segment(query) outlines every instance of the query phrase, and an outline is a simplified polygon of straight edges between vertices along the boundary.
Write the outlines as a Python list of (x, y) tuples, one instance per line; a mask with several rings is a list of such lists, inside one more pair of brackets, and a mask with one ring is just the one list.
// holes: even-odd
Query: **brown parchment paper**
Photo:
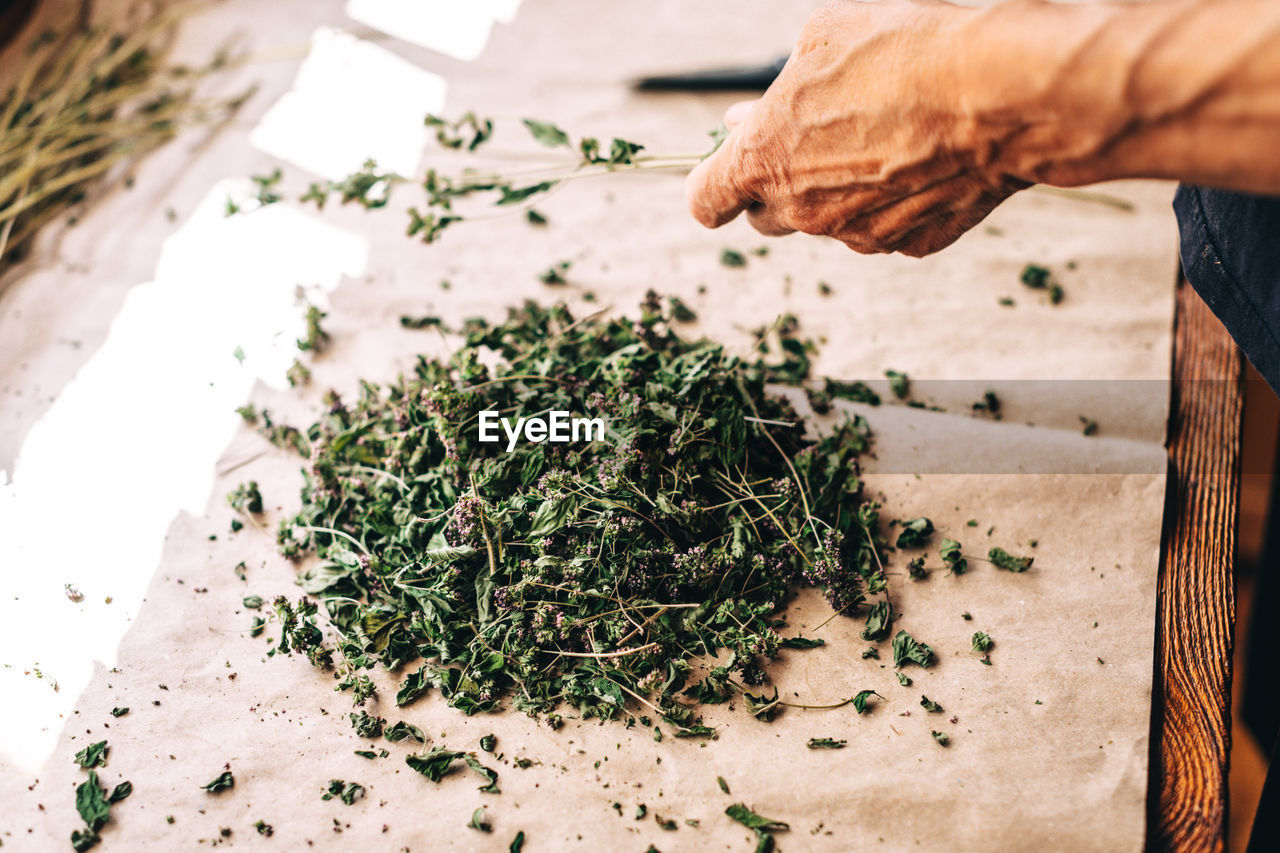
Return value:
[[(188, 850), (215, 843), (291, 850), (505, 850), (518, 830), (527, 850), (752, 850), (752, 835), (723, 814), (736, 801), (790, 824), (779, 845), (788, 850), (1136, 850), (1143, 844), (1156, 573), (1164, 486), (1161, 444), (1165, 401), (1159, 391), (1135, 412), (1131, 402), (1092, 396), (1105, 451), (1080, 435), (1073, 406), (1052, 412), (1005, 391), (1009, 424), (979, 423), (954, 409), (941, 413), (868, 412), (873, 427), (884, 432), (867, 493), (884, 496), (885, 518), (928, 514), (945, 535), (982, 554), (991, 545), (1035, 553), (1035, 570), (1019, 577), (976, 563), (969, 574), (908, 583), (897, 564), (892, 579), (899, 624), (938, 652), (937, 666), (908, 669), (913, 685), (898, 685), (887, 650), (879, 661), (859, 657), (861, 620), (836, 619), (820, 629), (830, 608), (812, 591), (802, 594), (787, 613), (793, 631), (824, 637), (828, 645), (809, 652), (785, 652), (770, 672), (786, 698), (822, 705), (867, 688), (883, 696), (861, 717), (852, 711), (785, 711), (773, 724), (726, 705), (706, 712), (720, 735), (713, 741), (655, 740), (652, 730), (571, 720), (558, 732), (513, 712), (466, 718), (432, 696), (395, 709), (393, 680), (367, 709), (388, 719), (414, 722), (438, 745), (477, 750), (477, 739), (492, 731), (501, 757), (483, 757), (500, 771), (501, 796), (476, 791), (477, 780), (463, 771), (436, 786), (411, 771), (403, 761), (407, 745), (357, 740), (346, 718), (350, 700), (301, 659), (268, 659), (263, 638), (251, 639), (241, 597), (295, 595), (294, 566), (275, 555), (271, 536), (252, 528), (230, 537), (223, 494), (251, 476), (266, 494), (272, 532), (277, 518), (297, 505), (298, 463), (242, 430), (224, 455), (206, 516), (175, 518), (145, 603), (118, 651), (118, 672), (101, 668), (67, 722), (57, 751), (38, 774), (3, 767), (4, 849), (62, 850), (76, 825), (72, 790), (84, 775), (70, 757), (85, 744), (106, 737), (111, 760), (101, 773), (113, 785), (121, 777), (135, 784), (104, 832), (103, 850)], [(393, 377), (419, 352), (445, 352), (436, 336), (401, 330), (397, 318), (429, 311), (453, 321), (524, 300), (597, 295), (596, 304), (630, 310), (649, 287), (683, 296), (701, 315), (690, 330), (749, 345), (743, 330), (795, 312), (805, 333), (822, 341), (816, 372), (842, 378), (877, 378), (886, 367), (917, 378), (990, 382), (998, 390), (1012, 379), (1163, 380), (1168, 374), (1175, 234), (1165, 187), (1135, 184), (1100, 189), (1131, 200), (1132, 210), (1028, 191), (940, 256), (919, 260), (858, 255), (804, 235), (765, 242), (742, 223), (704, 232), (685, 215), (678, 174), (603, 179), (565, 189), (539, 205), (552, 224), (536, 231), (516, 218), (460, 227), (425, 249), (404, 239), (395, 209), (370, 217), (344, 209), (324, 217), (371, 240), (369, 275), (344, 284), (332, 297), (332, 348), (314, 363), (311, 389), (290, 395), (259, 389), (254, 401), (301, 423), (317, 406), (324, 388), (352, 391), (359, 377)], [(644, 140), (656, 151), (704, 151), (706, 132), (732, 98), (638, 95), (624, 85), (634, 75), (654, 71), (757, 61), (785, 51), (812, 5), (806, 1), (646, 4), (526, 1), (512, 24), (497, 26), (482, 58), (466, 64), (386, 40), (384, 44), (450, 81), (449, 112), (473, 108), (509, 121), (526, 114), (556, 121), (572, 131)], [(75, 367), (53, 341), (71, 327), (91, 340), (105, 313), (75, 306), (80, 272), (49, 268), (14, 286), (5, 304), (25, 306), (21, 357), (53, 387)], [(154, 212), (198, 198), (214, 177), (265, 172), (272, 163), (245, 143), (253, 121), (289, 84), (298, 59), (283, 54), (260, 69), (265, 88), (213, 146), (190, 152), (180, 180), (147, 184)], [(317, 24), (347, 26), (338, 3), (222, 3), (187, 24), (193, 48), (253, 22), (248, 38), (257, 51), (302, 45)], [(131, 281), (146, 281), (148, 249), (161, 238), (141, 227), (137, 237), (119, 233), (119, 216), (90, 215), (62, 248), (62, 255), (115, 264), (107, 300)], [(943, 434), (964, 434), (965, 467), (952, 473), (912, 474), (913, 445), (904, 416), (956, 424)], [(1069, 294), (1061, 306), (1051, 307), (1016, 282), (1028, 261), (1050, 265)], [(1040, 474), (985, 474), (1028, 440)], [(359, 782), (369, 790), (353, 807), (319, 798), (330, 778)], [(751, 256), (745, 270), (722, 267), (720, 248), (769, 243), (768, 257)], [(562, 258), (573, 260), (571, 287), (550, 292), (535, 273)], [(512, 132), (495, 141), (499, 155), (544, 157)], [(996, 640), (990, 667), (968, 650), (975, 629)], [(198, 788), (230, 764), (236, 786), (218, 796)], [(5, 379), (21, 387), (9, 335), (0, 334)], [(473, 809), (487, 805), (492, 836), (465, 827)], [(842, 751), (808, 751), (811, 736), (848, 739)], [(390, 755), (374, 761), (352, 751), (387, 746)], [(926, 714), (920, 695), (939, 701), (944, 714)], [(931, 729), (951, 736), (949, 748), (934, 744)], [(270, 839), (253, 827), (259, 819), (275, 828)], [(112, 719), (112, 706), (130, 706), (128, 716)], [(110, 234), (111, 253), (92, 238)], [(0, 333), (20, 326), (0, 316)], [(245, 561), (247, 583), (231, 567)]]

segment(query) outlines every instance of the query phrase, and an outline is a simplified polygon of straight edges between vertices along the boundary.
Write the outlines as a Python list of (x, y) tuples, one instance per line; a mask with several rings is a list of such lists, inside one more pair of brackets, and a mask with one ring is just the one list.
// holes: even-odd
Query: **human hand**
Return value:
[(825, 4), (810, 18), (785, 69), (761, 99), (734, 105), (725, 117), (731, 131), (721, 148), (689, 174), (685, 190), (692, 215), (706, 227), (717, 228), (744, 211), (757, 231), (770, 236), (798, 231), (834, 237), (860, 253), (894, 252), (920, 257), (944, 248), (985, 217), (997, 204), (1029, 183), (1003, 173), (996, 162), (996, 133), (972, 115), (965, 88), (971, 80), (963, 25), (974, 10), (942, 3), (889, 0), (873, 3), (847, 1)]

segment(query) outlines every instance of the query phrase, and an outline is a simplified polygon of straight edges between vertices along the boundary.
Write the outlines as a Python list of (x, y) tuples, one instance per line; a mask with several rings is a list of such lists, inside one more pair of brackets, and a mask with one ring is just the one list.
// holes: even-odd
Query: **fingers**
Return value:
[(739, 134), (731, 133), (717, 151), (701, 163), (688, 175), (685, 185), (686, 200), (691, 213), (696, 220), (707, 228), (717, 228), (738, 216), (753, 201), (742, 189), (740, 146), (737, 141)]
[(748, 221), (754, 229), (763, 235), (773, 237), (786, 235), (795, 232), (795, 228), (783, 222), (774, 208), (760, 203), (752, 203), (747, 210)]

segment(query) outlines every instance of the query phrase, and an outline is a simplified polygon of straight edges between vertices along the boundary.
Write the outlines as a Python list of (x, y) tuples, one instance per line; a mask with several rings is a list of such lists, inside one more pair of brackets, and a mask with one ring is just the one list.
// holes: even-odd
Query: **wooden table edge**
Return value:
[(1155, 851), (1222, 851), (1226, 846), (1231, 713), (1235, 544), (1243, 390), (1243, 359), (1237, 345), (1180, 273), (1176, 293), (1168, 439), (1168, 474), (1158, 580), (1148, 798), (1147, 849)]

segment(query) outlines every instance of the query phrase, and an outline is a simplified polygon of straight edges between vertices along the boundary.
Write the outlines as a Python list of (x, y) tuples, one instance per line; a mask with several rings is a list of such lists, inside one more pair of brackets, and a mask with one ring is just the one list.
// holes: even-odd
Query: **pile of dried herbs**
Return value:
[[(850, 616), (868, 606), (867, 640), (888, 639), (892, 617), (885, 594), (886, 543), (879, 531), (878, 506), (863, 499), (858, 461), (871, 440), (864, 420), (850, 417), (823, 437), (809, 437), (789, 401), (766, 391), (766, 382), (803, 378), (808, 360), (793, 339), (752, 361), (732, 355), (719, 343), (681, 338), (657, 297), (650, 293), (637, 320), (572, 316), (566, 306), (513, 308), (504, 323), (468, 320), (460, 331), (466, 341), (447, 361), (420, 357), (413, 375), (382, 387), (365, 382), (355, 402), (331, 394), (323, 417), (288, 443), (308, 450), (300, 512), (279, 527), (278, 546), (292, 559), (316, 552), (298, 582), (323, 605), (335, 638), (328, 647), (313, 600), (275, 602), (283, 652), (303, 651), (317, 667), (335, 666), (340, 683), (361, 704), (375, 691), (368, 669), (412, 666), (395, 696), (401, 706), (437, 688), (449, 704), (470, 714), (508, 705), (558, 723), (557, 709), (570, 708), (585, 718), (624, 716), (630, 699), (691, 734), (710, 734), (698, 725), (696, 707), (743, 694), (749, 709), (765, 719), (786, 704), (763, 693), (767, 662), (785, 648), (810, 648), (822, 641), (782, 637), (779, 611), (798, 584), (821, 586), (836, 612)], [(486, 409), (512, 418), (556, 411), (607, 419), (606, 440), (575, 443), (481, 443), (477, 415)], [(901, 662), (930, 663), (919, 653)]]

